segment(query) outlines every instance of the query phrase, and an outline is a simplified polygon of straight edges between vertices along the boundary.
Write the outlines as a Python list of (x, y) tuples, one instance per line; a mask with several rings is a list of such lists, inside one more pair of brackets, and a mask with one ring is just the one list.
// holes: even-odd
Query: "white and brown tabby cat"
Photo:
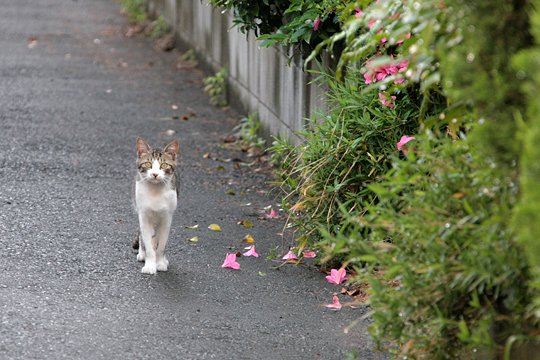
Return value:
[(138, 157), (137, 162), (138, 171), (135, 184), (135, 204), (139, 220), (139, 234), (137, 243), (133, 247), (138, 249), (137, 260), (145, 263), (141, 273), (154, 274), (158, 271), (167, 271), (168, 261), (165, 255), (165, 247), (167, 243), (173, 215), (177, 205), (177, 181), (175, 173), (176, 161), (179, 145), (176, 139), (169, 143), (163, 150), (151, 148), (143, 139), (137, 137), (136, 144)]

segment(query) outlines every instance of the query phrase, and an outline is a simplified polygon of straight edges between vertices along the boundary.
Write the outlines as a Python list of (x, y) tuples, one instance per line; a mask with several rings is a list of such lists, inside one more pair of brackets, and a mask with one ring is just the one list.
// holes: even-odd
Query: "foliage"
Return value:
[(194, 49), (189, 49), (180, 56), (180, 59), (181, 61), (192, 62), (196, 63), (197, 61), (197, 57), (195, 52)]
[(160, 38), (164, 36), (168, 33), (170, 32), (170, 27), (164, 18), (160, 15), (156, 20), (152, 22), (150, 35), (154, 38)]
[(210, 104), (214, 106), (222, 106), (222, 107), (227, 105), (227, 72), (225, 68), (223, 68), (213, 76), (209, 76), (203, 79), (204, 89), (205, 93), (210, 96)]
[(268, 47), (276, 44), (288, 46), (296, 46), (306, 57), (319, 42), (329, 37), (340, 28), (340, 19), (342, 11), (347, 8), (350, 1), (342, 0), (316, 0), (312, 1), (298, 0), (285, 1), (281, 0), (259, 0), (250, 2), (239, 0), (209, 0), (213, 6), (233, 10), (233, 23), (243, 32), (253, 31), (261, 42), (261, 46)]
[(309, 120), (307, 128), (301, 135), (305, 140), (300, 146), (293, 146), (283, 141), (276, 141), (271, 150), (277, 157), (281, 158), (281, 186), (290, 202), (289, 208), (296, 215), (301, 214), (296, 224), (301, 228), (301, 233), (318, 238), (317, 231), (322, 224), (331, 233), (336, 233), (343, 221), (343, 211), (348, 214), (361, 214), (366, 206), (376, 201), (376, 197), (369, 188), (370, 184), (380, 181), (382, 177), (390, 168), (392, 160), (397, 151), (396, 144), (401, 136), (415, 132), (418, 126), (419, 108), (415, 104), (417, 95), (414, 88), (403, 88), (396, 98), (400, 106), (390, 107), (382, 104), (378, 93), (366, 91), (367, 86), (358, 81), (362, 76), (357, 69), (350, 68), (345, 82), (339, 82), (329, 75), (321, 77), (330, 88), (327, 93), (330, 111), (321, 119), (314, 118)]
[[(502, 343), (511, 335), (526, 332), (529, 328), (526, 308), (529, 301), (527, 265), (523, 251), (515, 242), (508, 228), (512, 206), (516, 199), (517, 191), (510, 176), (499, 177), (498, 170), (490, 167), (488, 161), (475, 155), (466, 140), (453, 141), (444, 136), (430, 134), (418, 138), (414, 149), (405, 160), (396, 161), (387, 181), (371, 186), (381, 201), (366, 214), (349, 220), (346, 235), (336, 237), (336, 248), (347, 251), (349, 260), (358, 266), (364, 262), (371, 264), (373, 272), (363, 271), (363, 278), (369, 280), (372, 288), (371, 303), (374, 321), (372, 332), (379, 341), (391, 339), (402, 345), (395, 348), (399, 355), (417, 358), (474, 358), (474, 353), (490, 352), (497, 342)], [(366, 228), (371, 230), (364, 236)]]
[(121, 0), (122, 7), (128, 16), (128, 21), (133, 24), (143, 22), (147, 20), (147, 14), (146, 9), (145, 0)]
[(514, 225), (519, 240), (528, 249), (527, 254), (533, 271), (535, 275), (535, 281), (530, 285), (537, 289), (537, 295), (532, 311), (536, 318), (540, 318), (540, 244), (538, 240), (540, 236), (540, 186), (539, 182), (540, 176), (540, 146), (540, 101), (536, 95), (540, 90), (540, 38), (540, 0), (533, 1), (536, 10), (531, 17), (531, 31), (535, 38), (535, 47), (522, 51), (515, 56), (513, 60), (514, 67), (523, 79), (522, 86), (522, 91), (527, 97), (526, 123), (523, 119), (520, 124), (520, 130), (518, 140), (523, 143), (524, 147), (520, 157), (520, 178), (521, 196), (514, 215)]
[(234, 129), (237, 135), (241, 140), (247, 147), (254, 147), (262, 149), (265, 147), (266, 141), (259, 136), (261, 125), (260, 120), (254, 115), (250, 115), (241, 119), (239, 124)]

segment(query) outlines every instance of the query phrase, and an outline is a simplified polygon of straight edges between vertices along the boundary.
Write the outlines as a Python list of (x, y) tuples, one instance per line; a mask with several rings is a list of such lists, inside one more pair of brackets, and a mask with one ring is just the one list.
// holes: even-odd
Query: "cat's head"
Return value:
[(173, 177), (176, 166), (176, 160), (179, 147), (177, 140), (174, 140), (167, 144), (163, 150), (159, 149), (153, 149), (147, 142), (140, 138), (137, 138), (136, 145), (138, 157), (137, 160), (137, 166), (140, 180), (147, 181), (154, 184), (165, 183), (169, 183)]

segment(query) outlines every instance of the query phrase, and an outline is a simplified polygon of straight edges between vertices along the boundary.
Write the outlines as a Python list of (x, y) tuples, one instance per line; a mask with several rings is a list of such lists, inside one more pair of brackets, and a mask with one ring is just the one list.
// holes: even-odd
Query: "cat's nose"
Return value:
[(158, 176), (158, 175), (159, 174), (155, 173), (150, 174), (155, 178), (159, 177)]

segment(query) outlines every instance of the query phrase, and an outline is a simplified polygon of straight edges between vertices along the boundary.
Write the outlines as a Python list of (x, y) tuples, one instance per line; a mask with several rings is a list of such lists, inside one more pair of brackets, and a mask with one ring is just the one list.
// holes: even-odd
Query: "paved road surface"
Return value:
[[(323, 308), (337, 287), (327, 284), (322, 273), (305, 267), (286, 266), (274, 271), (276, 263), (264, 258), (283, 242), (280, 236), (283, 220), (257, 220), (257, 211), (277, 201), (257, 191), (266, 188), (264, 175), (235, 168), (233, 163), (202, 158), (206, 152), (223, 159), (243, 156), (240, 152), (224, 149), (221, 138), (230, 133), (239, 116), (210, 106), (201, 89), (201, 74), (195, 70), (178, 70), (175, 66), (178, 53), (167, 54), (154, 50), (149, 38), (125, 38), (126, 20), (120, 15), (118, 3), (112, 0), (13, 0), (0, 2), (0, 317), (0, 359), (342, 359), (355, 348), (359, 359), (377, 359), (366, 331), (368, 320), (364, 320), (347, 336), (342, 329), (368, 311), (365, 307), (332, 312)], [(181, 195), (168, 247), (169, 271), (155, 276), (143, 275), (129, 245), (137, 225), (131, 198), (136, 136), (141, 136), (160, 146), (172, 138), (163, 131), (173, 129), (181, 143)], [(242, 258), (240, 272), (220, 268), (226, 253), (243, 248), (239, 240), (249, 231), (236, 223), (248, 217), (256, 225), (251, 231), (263, 258)], [(186, 121), (162, 119), (192, 111), (198, 115)], [(206, 228), (211, 222), (220, 224), (223, 232), (211, 232)], [(194, 244), (186, 240), (199, 235), (199, 242)], [(199, 223), (198, 230), (184, 228)]]

